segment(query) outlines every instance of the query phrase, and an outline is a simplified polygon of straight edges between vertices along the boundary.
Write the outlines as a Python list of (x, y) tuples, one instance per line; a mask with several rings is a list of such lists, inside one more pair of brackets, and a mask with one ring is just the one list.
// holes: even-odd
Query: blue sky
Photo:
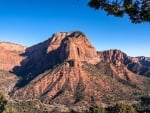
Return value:
[(131, 56), (141, 56), (141, 55), (150, 57), (150, 24), (148, 23), (138, 24), (134, 24), (130, 23), (128, 17), (121, 18), (117, 18), (112, 16), (107, 16), (105, 12), (97, 10), (97, 11), (88, 7), (87, 4), (88, 0), (0, 0), (0, 41), (11, 42), (18, 43), (26, 46), (30, 46), (45, 40), (49, 38), (53, 33), (58, 32), (62, 32), (79, 30), (85, 33), (95, 48), (100, 51), (110, 49), (119, 49), (125, 52)]

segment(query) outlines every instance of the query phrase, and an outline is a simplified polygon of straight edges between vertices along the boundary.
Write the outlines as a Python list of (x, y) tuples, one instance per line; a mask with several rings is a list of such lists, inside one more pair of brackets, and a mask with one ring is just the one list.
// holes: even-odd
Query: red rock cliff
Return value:
[(16, 66), (20, 66), (21, 61), (24, 59), (20, 54), (24, 52), (25, 51), (25, 47), (15, 44), (9, 43), (0, 43), (0, 70), (11, 71), (12, 71), (12, 69)]

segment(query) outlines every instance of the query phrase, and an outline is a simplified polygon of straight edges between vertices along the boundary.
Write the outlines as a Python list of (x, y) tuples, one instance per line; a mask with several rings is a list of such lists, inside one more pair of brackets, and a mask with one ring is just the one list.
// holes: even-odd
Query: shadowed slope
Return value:
[[(21, 87), (16, 85), (16, 86), (11, 94), (12, 97), (17, 100), (26, 100), (39, 99), (43, 102), (47, 104), (60, 104), (65, 105), (69, 107), (76, 106), (84, 106), (88, 107), (95, 104), (104, 106), (112, 104), (119, 101), (128, 102), (135, 102), (139, 95), (145, 91), (144, 80), (145, 82), (146, 78), (135, 75), (134, 73), (128, 70), (124, 62), (124, 61), (128, 60), (128, 56), (120, 51), (116, 50), (112, 50), (104, 52), (97, 53), (88, 40), (84, 34), (80, 32), (73, 32), (69, 33), (58, 33), (52, 36), (52, 38), (44, 42), (27, 49), (25, 54), (29, 61), (17, 69), (21, 72), (20, 74), (24, 74), (24, 81), (20, 81)], [(150, 83), (149, 79), (147, 79), (149, 84)], [(20, 71), (19, 69), (24, 69)], [(25, 84), (22, 83), (25, 82)]]

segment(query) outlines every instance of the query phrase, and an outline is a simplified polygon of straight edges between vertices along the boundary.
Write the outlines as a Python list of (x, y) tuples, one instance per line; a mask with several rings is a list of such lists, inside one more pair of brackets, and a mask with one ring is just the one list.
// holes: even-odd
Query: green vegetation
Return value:
[(48, 111), (45, 107), (41, 105), (39, 101), (21, 101), (23, 102), (9, 103), (7, 106), (7, 108), (12, 109), (13, 108), (14, 109), (19, 113), (51, 113), (49, 112)]
[(2, 112), (3, 113), (18, 113), (16, 109), (12, 108), (5, 108), (7, 109)]
[(107, 12), (108, 15), (113, 15), (117, 17), (123, 17), (125, 14), (128, 15), (132, 23), (139, 23), (146, 22), (150, 22), (150, 1), (148, 0), (90, 0), (89, 2), (89, 6), (92, 8), (99, 10), (99, 9), (104, 11)]
[(97, 106), (89, 109), (91, 110), (90, 111), (86, 113), (107, 113), (106, 109), (102, 107)]
[[(111, 84), (111, 89), (109, 90), (104, 89), (106, 88), (100, 87), (95, 83), (93, 87), (96, 90), (104, 94), (105, 96), (102, 98), (101, 99), (103, 102), (109, 105), (111, 105), (118, 102), (119, 101), (139, 101), (140, 96), (142, 91), (144, 92), (146, 90), (143, 90), (145, 86), (143, 84), (135, 86), (132, 82), (124, 80), (122, 80), (116, 76), (116, 75), (112, 70), (109, 63), (103, 61), (96, 65), (93, 65), (86, 62), (83, 62), (83, 69), (91, 74), (91, 78), (92, 76), (96, 77), (100, 77), (102, 81), (107, 82), (105, 83)], [(95, 99), (98, 100), (98, 99), (99, 98)], [(108, 95), (105, 95), (106, 94)]]
[[(150, 104), (146, 105), (148, 104), (143, 105), (141, 101), (141, 104), (135, 105), (131, 106), (133, 105), (127, 105), (122, 103), (118, 103), (112, 106), (111, 106), (104, 108), (100, 106), (97, 106), (89, 108), (89, 111), (87, 107), (87, 111), (81, 112), (72, 110), (71, 109), (69, 113), (149, 113), (150, 111)], [(2, 113), (62, 113), (56, 108), (49, 109), (45, 107), (37, 101), (29, 101), (27, 102), (21, 102), (13, 104), (9, 104), (7, 107), (5, 112)]]
[(137, 113), (134, 107), (129, 105), (125, 105), (125, 104), (120, 103), (118, 104), (117, 104), (113, 106), (106, 108), (107, 109), (107, 113)]
[(89, 63), (88, 63), (85, 61), (83, 62), (84, 66), (83, 64), (83, 69), (87, 71), (93, 75), (104, 77), (102, 76), (108, 76), (113, 77), (114, 72), (112, 70), (110, 66), (110, 63), (106, 62), (107, 61), (102, 61), (99, 63), (95, 65), (93, 65)]
[(150, 96), (142, 96), (141, 99), (141, 103), (139, 104), (134, 105), (134, 106), (138, 113), (150, 113)]
[(7, 101), (4, 95), (0, 93), (0, 113), (2, 113), (5, 109), (5, 107), (7, 103)]
[(110, 106), (105, 108), (96, 106), (97, 107), (91, 107), (89, 111), (83, 112), (86, 113), (137, 113), (134, 107), (132, 106), (120, 103), (116, 104), (114, 106)]
[[(58, 108), (49, 108), (45, 106), (37, 100), (31, 101), (26, 101), (11, 103), (7, 101), (4, 95), (0, 93), (0, 113), (59, 113), (61, 112), (56, 109)], [(122, 103), (118, 103), (113, 106), (111, 106), (104, 108), (99, 106), (91, 107), (90, 106), (89, 111), (87, 107), (87, 111), (81, 112), (76, 111), (72, 110), (71, 109), (69, 113), (149, 113), (150, 111), (150, 97), (148, 96), (144, 96), (142, 97), (141, 98), (141, 102), (142, 103), (131, 106), (133, 105), (127, 105)]]

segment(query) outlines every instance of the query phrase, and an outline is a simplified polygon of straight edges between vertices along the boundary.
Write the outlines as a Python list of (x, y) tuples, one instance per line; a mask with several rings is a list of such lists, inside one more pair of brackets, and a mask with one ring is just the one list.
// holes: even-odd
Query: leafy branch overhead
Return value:
[(98, 10), (99, 9), (106, 11), (108, 15), (113, 15), (117, 17), (122, 17), (126, 14), (128, 15), (132, 23), (139, 23), (146, 22), (150, 22), (150, 0), (90, 0), (88, 4), (90, 7)]

